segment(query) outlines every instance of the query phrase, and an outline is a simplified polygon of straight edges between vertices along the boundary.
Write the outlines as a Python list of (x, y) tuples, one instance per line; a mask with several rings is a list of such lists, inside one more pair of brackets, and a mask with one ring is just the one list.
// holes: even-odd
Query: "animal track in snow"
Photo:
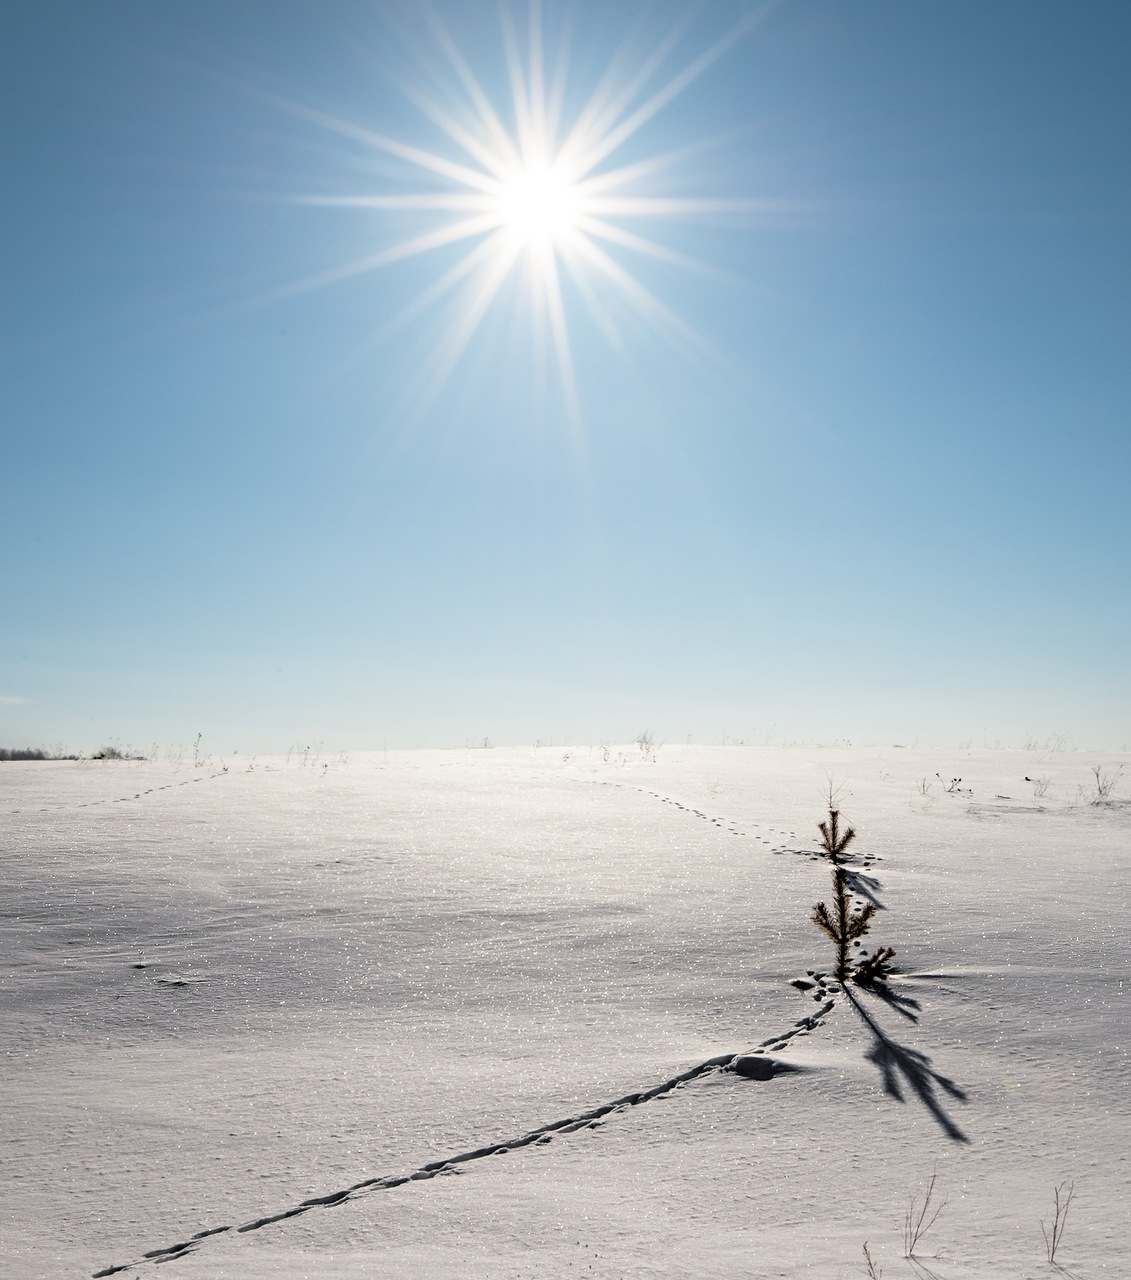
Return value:
[[(813, 860), (822, 860), (827, 856), (816, 849), (799, 847), (789, 844), (785, 840), (771, 841), (763, 836), (740, 829), (736, 820), (714, 817), (670, 797), (643, 787), (600, 779), (601, 785), (630, 789), (657, 799), (691, 815), (707, 821), (719, 829), (741, 837), (746, 837), (770, 846), (770, 852), (776, 855), (793, 854)], [(797, 833), (754, 822), (745, 824), (786, 838), (790, 841), (797, 841)], [(873, 896), (874, 890), (878, 888), (878, 882), (853, 872), (867, 886), (871, 886), (873, 893), (864, 888), (855, 887), (853, 891), (857, 892), (881, 905)], [(861, 859), (861, 867), (868, 868), (883, 859), (878, 855), (868, 854)]]
[[(733, 835), (749, 838), (772, 847), (770, 851), (775, 854), (794, 853), (806, 853), (810, 851), (790, 847), (783, 841), (773, 841), (761, 835), (748, 832), (740, 827), (737, 820), (711, 815), (671, 797), (644, 787), (601, 779), (599, 784), (625, 789), (630, 789), (657, 799), (662, 803), (672, 805), (677, 809), (705, 821), (720, 830), (724, 830)], [(774, 828), (765, 824), (751, 822), (744, 825), (792, 840), (798, 839), (795, 832)]]
[[(35, 812), (51, 812), (137, 801), (148, 795), (186, 785), (225, 776), (229, 771), (226, 767), (217, 772), (149, 788), (142, 792), (124, 796), (81, 802), (71, 805), (40, 806)], [(24, 810), (8, 810), (10, 815), (20, 814)]]
[(227, 1225), (204, 1230), (176, 1244), (144, 1252), (137, 1260), (104, 1268), (91, 1275), (96, 1280), (152, 1263), (159, 1264), (193, 1253), (208, 1238), (230, 1232), (247, 1233), (319, 1208), (332, 1208), (377, 1191), (464, 1172), (459, 1166), (492, 1156), (503, 1155), (533, 1145), (545, 1145), (556, 1137), (602, 1126), (606, 1116), (625, 1111), (662, 1096), (687, 1083), (712, 1072), (728, 1071), (748, 1079), (763, 1081), (800, 1068), (769, 1058), (767, 1048), (786, 1049), (793, 1037), (806, 1035), (822, 1024), (824, 1018), (836, 1005), (831, 997), (820, 1010), (795, 1022), (788, 1031), (765, 1041), (750, 1053), (732, 1053), (715, 1056), (649, 1089), (633, 1093), (510, 1139), (424, 1164), (410, 1173), (367, 1179), (322, 1196), (311, 1197), (290, 1208), (238, 1225)]

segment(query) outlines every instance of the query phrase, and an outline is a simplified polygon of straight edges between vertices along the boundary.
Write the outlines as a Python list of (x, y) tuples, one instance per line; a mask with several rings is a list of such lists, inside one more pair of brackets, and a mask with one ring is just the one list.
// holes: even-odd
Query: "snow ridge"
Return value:
[(163, 1263), (194, 1252), (208, 1238), (232, 1231), (239, 1233), (250, 1232), (318, 1208), (331, 1208), (369, 1193), (439, 1176), (462, 1173), (458, 1165), (517, 1150), (532, 1144), (546, 1144), (554, 1137), (601, 1125), (604, 1117), (646, 1103), (710, 1072), (727, 1070), (750, 1079), (763, 1080), (798, 1068), (765, 1056), (766, 1047), (785, 1048), (793, 1037), (810, 1033), (836, 1005), (830, 996), (819, 1010), (795, 1022), (789, 1030), (766, 1040), (750, 1054), (732, 1053), (715, 1056), (645, 1091), (636, 1092), (505, 1141), (430, 1162), (406, 1174), (367, 1179), (341, 1190), (305, 1200), (298, 1205), (238, 1226), (229, 1225), (203, 1230), (184, 1242), (144, 1252), (137, 1261), (110, 1266), (91, 1274), (97, 1280), (150, 1263)]

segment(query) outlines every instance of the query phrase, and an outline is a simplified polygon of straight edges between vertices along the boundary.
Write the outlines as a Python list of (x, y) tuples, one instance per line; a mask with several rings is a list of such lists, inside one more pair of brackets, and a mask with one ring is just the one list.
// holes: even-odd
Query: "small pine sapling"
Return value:
[(822, 852), (831, 861), (834, 894), (832, 911), (823, 901), (816, 904), (811, 920), (832, 939), (837, 949), (836, 977), (842, 984), (852, 980), (862, 985), (872, 985), (885, 979), (890, 971), (890, 963), (896, 954), (892, 948), (880, 948), (872, 955), (854, 964), (851, 959), (850, 947), (870, 931), (870, 924), (876, 910), (875, 902), (866, 902), (857, 907), (852, 904), (846, 850), (857, 834), (851, 826), (841, 833), (839, 811), (830, 804), (829, 821), (818, 824), (822, 837)]

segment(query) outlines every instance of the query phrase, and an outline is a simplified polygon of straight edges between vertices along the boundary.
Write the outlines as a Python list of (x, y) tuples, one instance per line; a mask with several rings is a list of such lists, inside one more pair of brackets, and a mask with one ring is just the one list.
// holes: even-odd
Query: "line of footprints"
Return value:
[[(228, 772), (227, 768), (214, 773), (195, 777), (147, 789), (142, 792), (120, 797), (80, 802), (72, 806), (67, 805), (59, 806), (41, 806), (37, 812), (46, 812), (58, 809), (93, 807), (104, 805), (136, 801), (146, 795), (224, 776)], [(19, 809), (9, 811), (12, 815), (22, 813)]]
[[(821, 1008), (794, 1023), (788, 1031), (763, 1041), (759, 1047), (746, 1054), (733, 1053), (715, 1056), (649, 1089), (626, 1096), (505, 1141), (430, 1162), (409, 1173), (363, 1180), (343, 1189), (305, 1200), (286, 1210), (250, 1221), (240, 1226), (227, 1225), (203, 1230), (176, 1244), (144, 1252), (137, 1261), (110, 1266), (93, 1273), (93, 1280), (97, 1280), (150, 1263), (157, 1264), (190, 1254), (210, 1238), (229, 1232), (247, 1233), (316, 1209), (329, 1209), (377, 1191), (465, 1172), (460, 1166), (477, 1160), (503, 1155), (531, 1145), (543, 1146), (560, 1136), (603, 1126), (607, 1116), (624, 1112), (669, 1093), (698, 1078), (714, 1072), (730, 1072), (746, 1079), (765, 1082), (780, 1075), (804, 1069), (768, 1056), (768, 1052), (786, 1049), (793, 1038), (806, 1035), (821, 1025), (836, 1003), (830, 994)], [(823, 981), (819, 988), (823, 996), (829, 992)]]
[[(689, 805), (645, 787), (616, 782), (601, 780), (601, 785), (633, 790), (652, 797), (681, 811), (705, 821), (717, 828), (737, 836), (750, 838), (760, 843), (770, 846), (770, 852), (779, 855), (790, 853), (821, 861), (825, 855), (813, 848), (797, 847), (786, 842), (798, 840), (797, 833), (757, 823), (747, 824), (775, 834), (786, 839), (773, 841), (761, 835), (742, 830), (736, 820), (709, 815)], [(866, 869), (883, 860), (878, 854), (868, 854), (861, 860), (861, 866)]]
[[(594, 1108), (582, 1114), (547, 1125), (513, 1139), (431, 1162), (408, 1174), (368, 1179), (323, 1196), (312, 1197), (289, 1209), (237, 1226), (230, 1225), (202, 1230), (183, 1242), (146, 1252), (135, 1262), (111, 1266), (93, 1274), (96, 1280), (149, 1263), (159, 1263), (190, 1254), (211, 1237), (230, 1232), (247, 1233), (318, 1208), (331, 1208), (369, 1193), (437, 1177), (462, 1173), (461, 1165), (534, 1145), (545, 1145), (560, 1136), (602, 1126), (605, 1116), (622, 1112), (666, 1094), (709, 1072), (731, 1072), (751, 1080), (766, 1081), (777, 1075), (801, 1069), (768, 1055), (788, 1048), (793, 1038), (811, 1034), (835, 1007), (835, 986), (824, 973), (809, 972), (809, 978), (795, 980), (792, 985), (811, 995), (822, 1007), (795, 1022), (787, 1031), (764, 1040), (749, 1054), (727, 1054), (714, 1057), (652, 1088)], [(602, 780), (602, 784), (635, 790), (737, 836), (748, 836), (734, 821), (712, 816), (679, 801), (646, 788)], [(772, 853), (811, 853), (753, 834), (752, 839), (771, 846)], [(765, 830), (796, 841), (796, 833), (765, 826)]]
[(756, 833), (750, 833), (740, 828), (736, 820), (710, 815), (674, 798), (641, 786), (633, 786), (625, 783), (602, 780), (601, 784), (626, 789), (630, 789), (652, 797), (681, 811), (705, 821), (718, 829), (737, 836), (746, 837), (770, 846), (770, 851), (777, 854), (802, 851), (787, 847), (785, 841), (797, 841), (796, 832), (782, 830), (761, 824), (751, 824), (785, 839), (774, 841)]

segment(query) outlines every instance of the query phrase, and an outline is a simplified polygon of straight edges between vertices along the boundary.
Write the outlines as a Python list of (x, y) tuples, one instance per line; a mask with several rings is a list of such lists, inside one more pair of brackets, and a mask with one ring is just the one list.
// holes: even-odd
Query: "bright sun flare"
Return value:
[(578, 192), (565, 171), (542, 165), (532, 165), (515, 172), (503, 180), (497, 199), (497, 210), (503, 224), (520, 243), (541, 245), (566, 239), (573, 229), (578, 209)]
[(775, 201), (656, 197), (639, 193), (658, 175), (696, 148), (658, 155), (619, 167), (604, 167), (617, 150), (754, 27), (767, 10), (759, 7), (669, 79), (655, 83), (688, 29), (686, 17), (643, 55), (626, 39), (576, 118), (566, 128), (559, 115), (568, 69), (563, 53), (547, 85), (539, 3), (531, 0), (525, 59), (508, 9), (502, 9), (502, 33), (510, 81), (510, 112), (497, 111), (447, 30), (433, 17), (433, 30), (455, 79), (457, 107), (447, 108), (415, 86), (405, 92), (454, 145), (453, 155), (427, 151), (310, 108), (274, 98), (287, 111), (401, 160), (429, 178), (430, 188), (412, 193), (303, 198), (302, 203), (419, 212), (427, 222), (418, 235), (280, 292), (290, 293), (337, 281), (461, 241), (473, 243), (462, 258), (439, 275), (410, 308), (390, 321), (389, 330), (446, 299), (449, 305), (442, 336), (408, 395), (420, 407), (443, 385), (507, 279), (516, 271), (527, 275), (537, 332), (547, 331), (555, 354), (566, 410), (576, 424), (580, 415), (562, 287), (562, 267), (598, 323), (608, 326), (593, 285), (609, 285), (654, 331), (684, 354), (709, 354), (693, 331), (642, 285), (606, 246), (693, 268), (703, 265), (622, 225), (625, 220), (763, 211)]

